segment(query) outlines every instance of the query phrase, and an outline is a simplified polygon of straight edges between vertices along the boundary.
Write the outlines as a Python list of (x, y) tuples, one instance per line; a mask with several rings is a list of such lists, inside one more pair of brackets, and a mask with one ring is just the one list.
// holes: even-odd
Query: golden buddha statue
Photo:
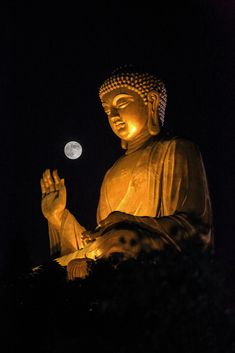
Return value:
[[(121, 145), (125, 152), (106, 173), (100, 191), (100, 197), (97, 212), (97, 228), (93, 231), (87, 231), (69, 211), (66, 207), (66, 188), (64, 180), (60, 178), (56, 170), (51, 173), (49, 169), (44, 172), (41, 180), (42, 200), (42, 212), (48, 221), (51, 253), (62, 266), (68, 266), (69, 278), (82, 277), (76, 269), (80, 259), (90, 258), (94, 260), (107, 257), (116, 252), (122, 253), (127, 257), (136, 256), (145, 244), (151, 250), (163, 250), (169, 245), (180, 251), (184, 251), (183, 241), (198, 238), (206, 248), (213, 244), (212, 225), (212, 212), (205, 171), (201, 155), (197, 146), (188, 140), (177, 137), (170, 137), (162, 132), (163, 128), (167, 96), (165, 85), (161, 80), (149, 73), (120, 69), (113, 73), (101, 86), (99, 92), (100, 99), (112, 130), (121, 139)], [(130, 225), (135, 225), (137, 230), (133, 229)]]

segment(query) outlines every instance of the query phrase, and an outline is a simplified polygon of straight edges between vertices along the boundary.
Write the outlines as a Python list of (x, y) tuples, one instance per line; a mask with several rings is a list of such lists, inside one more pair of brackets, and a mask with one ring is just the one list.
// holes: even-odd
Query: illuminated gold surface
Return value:
[[(42, 200), (42, 212), (48, 220), (51, 252), (52, 256), (60, 255), (57, 260), (62, 266), (66, 266), (71, 260), (87, 257), (93, 259), (105, 257), (115, 252), (122, 252), (127, 256), (135, 256), (139, 251), (141, 247), (138, 242), (131, 246), (138, 238), (139, 232), (129, 229), (125, 226), (118, 230), (114, 227), (119, 223), (124, 222), (134, 224), (149, 231), (143, 241), (152, 249), (164, 249), (166, 245), (174, 246), (178, 251), (182, 251), (181, 243), (183, 239), (198, 237), (202, 240), (206, 247), (212, 244), (212, 219), (211, 208), (206, 176), (201, 155), (197, 147), (190, 141), (175, 137), (167, 138), (161, 131), (161, 124), (158, 112), (160, 97), (159, 93), (153, 90), (147, 93), (147, 105), (139, 93), (126, 87), (120, 87), (109, 91), (101, 96), (101, 101), (112, 130), (121, 140), (126, 151), (106, 173), (100, 191), (100, 198), (97, 213), (97, 228), (95, 232), (85, 232), (85, 228), (81, 226), (77, 220), (66, 208), (66, 189), (63, 178), (61, 180), (55, 170), (51, 176), (50, 170), (46, 170), (41, 178)], [(75, 273), (76, 260), (69, 268)], [(120, 242), (120, 236), (124, 241)]]

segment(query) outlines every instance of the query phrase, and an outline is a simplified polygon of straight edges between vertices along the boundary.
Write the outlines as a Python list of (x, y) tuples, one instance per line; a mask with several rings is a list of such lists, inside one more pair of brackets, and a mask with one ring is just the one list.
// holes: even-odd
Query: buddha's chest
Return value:
[(108, 181), (108, 192), (118, 194), (126, 192), (127, 189), (134, 189), (137, 193), (146, 186), (147, 179), (148, 175), (149, 166), (148, 165), (148, 157), (144, 156), (142, 151), (138, 151), (130, 155), (125, 156), (121, 159), (114, 165), (110, 171)]

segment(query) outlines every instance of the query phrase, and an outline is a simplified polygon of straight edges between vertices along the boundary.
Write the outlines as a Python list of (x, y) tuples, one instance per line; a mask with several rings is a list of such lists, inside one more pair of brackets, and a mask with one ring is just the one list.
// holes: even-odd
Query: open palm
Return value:
[(60, 226), (62, 215), (65, 209), (66, 205), (66, 188), (64, 183), (64, 179), (60, 179), (56, 170), (53, 170), (52, 176), (48, 168), (43, 174), (41, 181), (41, 185), (42, 197), (41, 206), (42, 212), (46, 219), (53, 224)]

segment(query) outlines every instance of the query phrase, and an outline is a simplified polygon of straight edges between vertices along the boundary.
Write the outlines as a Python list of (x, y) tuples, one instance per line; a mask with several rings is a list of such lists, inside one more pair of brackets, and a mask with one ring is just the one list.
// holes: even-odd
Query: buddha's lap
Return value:
[(133, 230), (120, 229), (118, 230), (112, 230), (97, 238), (93, 241), (89, 243), (82, 249), (80, 249), (72, 253), (68, 254), (56, 259), (57, 262), (62, 266), (66, 266), (71, 260), (78, 259), (82, 259), (86, 258), (94, 260), (107, 257), (114, 253), (123, 253), (129, 256), (134, 256), (140, 251), (141, 247), (138, 241), (138, 233)]

